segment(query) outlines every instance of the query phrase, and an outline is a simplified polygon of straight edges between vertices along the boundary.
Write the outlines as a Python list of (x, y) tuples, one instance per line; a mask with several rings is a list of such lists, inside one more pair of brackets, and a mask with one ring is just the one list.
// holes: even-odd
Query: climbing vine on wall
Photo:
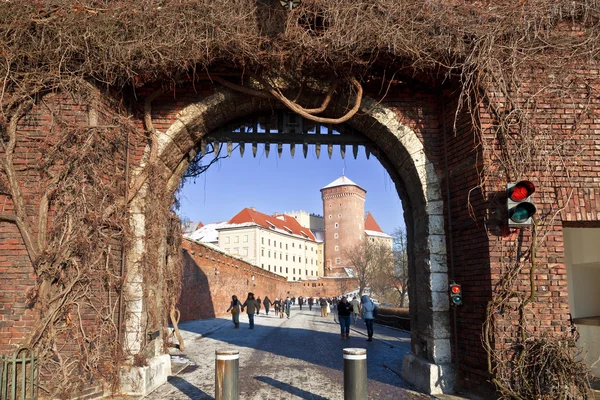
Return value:
[[(120, 360), (118, 317), (122, 303), (121, 247), (132, 239), (127, 222), (127, 208), (149, 184), (161, 189), (149, 194), (145, 212), (149, 241), (142, 261), (147, 303), (145, 318), (149, 330), (165, 328), (178, 292), (177, 232), (170, 209), (173, 199), (162, 186), (151, 110), (153, 100), (166, 91), (176, 92), (178, 82), (210, 82), (255, 96), (268, 97), (312, 120), (341, 123), (358, 111), (365, 82), (380, 81), (382, 98), (396, 77), (422, 79), (435, 85), (455, 84), (461, 96), (457, 114), (464, 112), (473, 118), (475, 145), (507, 181), (534, 176), (551, 176), (559, 167), (567, 177), (578, 150), (579, 130), (597, 105), (598, 86), (577, 76), (576, 67), (600, 61), (600, 12), (597, 0), (515, 1), (305, 0), (291, 12), (268, 0), (141, 0), (136, 2), (115, 0), (7, 0), (0, 4), (0, 136), (1, 168), (0, 191), (9, 206), (0, 215), (0, 222), (17, 225), (38, 283), (27, 295), (38, 321), (29, 340), (40, 352), (45, 373), (63, 376), (51, 395), (67, 394), (90, 374), (116, 380), (113, 360)], [(483, 341), (489, 356), (489, 371), (501, 393), (508, 398), (529, 398), (528, 386), (513, 383), (526, 381), (535, 371), (524, 368), (545, 355), (555, 355), (571, 368), (559, 373), (575, 391), (582, 387), (580, 365), (569, 356), (571, 339), (538, 338), (528, 333), (527, 311), (535, 300), (536, 249), (542, 248), (561, 208), (544, 210), (537, 220), (535, 233), (510, 243), (495, 294), (489, 305)], [(39, 109), (53, 117), (52, 134), (43, 145), (49, 149), (42, 158), (32, 158), (33, 171), (20, 169), (15, 159), (30, 139), (24, 126)], [(101, 90), (115, 103), (104, 104), (109, 111), (97, 126), (67, 117), (53, 99), (62, 95), (85, 108), (95, 100), (86, 95)], [(544, 110), (538, 107), (540, 94), (550, 95), (555, 103), (574, 104), (573, 123), (569, 130), (543, 126)], [(141, 168), (116, 185), (111, 178), (127, 172), (128, 139), (147, 148)], [(298, 104), (295, 99), (306, 89), (323, 92), (321, 105), (314, 108)], [(480, 191), (500, 187), (497, 174), (485, 169), (480, 171)], [(327, 107), (333, 95), (349, 98), (347, 108), (332, 116)], [(41, 180), (34, 193), (23, 193), (23, 183), (31, 172)], [(82, 307), (93, 310), (94, 328), (81, 324)], [(517, 315), (515, 327), (500, 326), (501, 316), (510, 311)], [(515, 287), (516, 278), (527, 273), (532, 279), (529, 289)], [(160, 87), (140, 104), (139, 87)], [(506, 349), (497, 342), (499, 336), (511, 343)], [(316, 88), (313, 82), (328, 82), (327, 88)], [(293, 84), (281, 85), (281, 75)], [(575, 89), (584, 97), (571, 98)], [(565, 138), (551, 142), (549, 136)]]

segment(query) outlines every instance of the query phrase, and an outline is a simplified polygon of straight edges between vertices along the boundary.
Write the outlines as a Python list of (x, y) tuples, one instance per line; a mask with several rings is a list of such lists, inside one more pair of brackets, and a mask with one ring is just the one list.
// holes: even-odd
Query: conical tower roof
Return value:
[(342, 175), (342, 176), (324, 187), (320, 190), (322, 191), (326, 189), (342, 186), (355, 186), (366, 192), (364, 189), (348, 178), (346, 176)]

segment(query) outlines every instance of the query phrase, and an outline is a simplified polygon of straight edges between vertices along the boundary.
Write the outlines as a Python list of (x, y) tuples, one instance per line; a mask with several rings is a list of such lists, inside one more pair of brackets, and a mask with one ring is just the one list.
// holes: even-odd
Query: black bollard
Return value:
[(234, 350), (224, 351), (217, 350), (216, 353), (215, 376), (215, 400), (238, 400), (239, 396), (238, 384), (239, 368), (239, 352)]
[(367, 400), (367, 353), (365, 348), (347, 348), (343, 349), (344, 367), (344, 400)]

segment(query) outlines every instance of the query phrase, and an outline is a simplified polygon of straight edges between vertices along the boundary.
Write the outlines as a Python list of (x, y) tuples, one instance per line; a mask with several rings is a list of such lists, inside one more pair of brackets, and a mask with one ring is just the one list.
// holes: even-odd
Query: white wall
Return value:
[[(567, 270), (569, 306), (573, 318), (600, 317), (600, 228), (564, 228), (563, 233), (565, 252), (565, 261)], [(576, 322), (577, 329), (580, 335), (578, 345), (582, 350), (582, 354), (587, 365), (592, 366), (592, 374), (600, 379), (600, 338), (600, 326)]]
[(571, 312), (573, 318), (600, 316), (600, 228), (564, 228), (565, 259), (567, 270), (569, 304)]

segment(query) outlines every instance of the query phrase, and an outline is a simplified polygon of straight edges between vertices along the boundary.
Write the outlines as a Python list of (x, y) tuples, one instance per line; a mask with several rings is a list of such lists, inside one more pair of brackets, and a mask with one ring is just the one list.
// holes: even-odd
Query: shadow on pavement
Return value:
[(168, 381), (169, 383), (191, 399), (197, 400), (206, 399), (214, 400), (214, 398), (201, 390), (181, 377), (173, 376), (174, 377), (169, 377)]
[(258, 376), (254, 379), (266, 383), (278, 389), (299, 397), (303, 399), (318, 400), (327, 400), (327, 398), (320, 396), (298, 388), (277, 380), (264, 376)]
[[(207, 321), (203, 324), (184, 323), (180, 325), (180, 330), (208, 336), (217, 341), (225, 348), (229, 345), (250, 348), (281, 357), (302, 360), (311, 364), (340, 372), (343, 370), (343, 348), (356, 347), (367, 349), (369, 355), (367, 359), (369, 371), (369, 379), (401, 387), (408, 387), (407, 382), (398, 379), (398, 375), (381, 366), (401, 366), (404, 355), (410, 352), (410, 337), (402, 338), (407, 334), (398, 332), (398, 337), (390, 338), (390, 342), (381, 340), (378, 334), (379, 327), (375, 329), (375, 342), (366, 342), (364, 333), (353, 330), (359, 327), (364, 332), (364, 323), (359, 320), (358, 325), (352, 329), (350, 339), (340, 340), (339, 331), (324, 327), (336, 325), (331, 319), (317, 316), (304, 326), (288, 326), (290, 320), (285, 319), (281, 325), (262, 325), (260, 320), (277, 318), (262, 316), (255, 318), (255, 330), (249, 331), (247, 321), (241, 320), (240, 329), (233, 329), (233, 325), (224, 318)], [(213, 332), (204, 324), (209, 324), (214, 328)], [(296, 316), (292, 313), (292, 320)]]

